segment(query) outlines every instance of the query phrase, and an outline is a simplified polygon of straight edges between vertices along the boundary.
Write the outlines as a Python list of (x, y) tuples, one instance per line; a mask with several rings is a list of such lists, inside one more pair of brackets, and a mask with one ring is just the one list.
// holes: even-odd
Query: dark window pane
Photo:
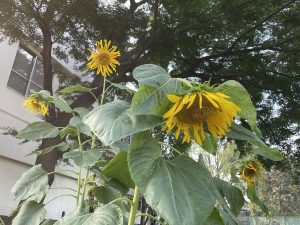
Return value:
[(7, 85), (12, 88), (24, 95), (25, 95), (26, 91), (26, 89), (28, 82), (27, 80), (20, 76), (16, 73), (13, 71), (12, 71), (8, 81), (8, 83)]
[(34, 61), (34, 56), (24, 49), (20, 47), (19, 46), (13, 66), (13, 70), (17, 72), (21, 75), (29, 79), (32, 69)]
[(32, 77), (32, 80), (39, 85), (43, 87), (44, 78), (43, 71), (43, 65), (41, 60), (37, 59), (34, 69)]

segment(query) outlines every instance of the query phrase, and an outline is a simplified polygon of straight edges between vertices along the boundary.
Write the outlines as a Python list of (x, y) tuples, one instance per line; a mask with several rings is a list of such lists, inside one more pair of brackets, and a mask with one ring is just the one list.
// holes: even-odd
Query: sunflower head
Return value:
[(44, 116), (48, 114), (49, 107), (48, 109), (48, 104), (41, 98), (33, 96), (30, 97), (24, 101), (23, 106), (26, 107), (27, 111), (28, 111), (33, 114), (42, 114), (40, 115)]
[(163, 129), (167, 130), (167, 132), (171, 132), (175, 126), (177, 130), (174, 136), (178, 139), (181, 130), (184, 134), (183, 142), (190, 142), (192, 133), (197, 143), (201, 145), (206, 138), (204, 130), (207, 129), (215, 137), (221, 136), (225, 135), (231, 125), (233, 118), (237, 116), (237, 112), (241, 110), (237, 105), (230, 101), (230, 97), (220, 92), (204, 91), (195, 91), (182, 96), (174, 95), (167, 95), (167, 97), (174, 105), (162, 117), (167, 120)]
[(242, 178), (246, 183), (248, 187), (252, 187), (255, 186), (258, 180), (261, 176), (264, 170), (263, 166), (262, 165), (259, 161), (250, 161), (241, 166), (240, 172), (242, 177)]
[(118, 51), (116, 46), (111, 46), (111, 41), (103, 40), (99, 40), (101, 41), (97, 41), (97, 44), (96, 51), (91, 51), (91, 54), (88, 59), (89, 61), (87, 65), (89, 69), (96, 69), (96, 74), (101, 74), (104, 78), (108, 75), (112, 75), (116, 70), (116, 65), (117, 65), (121, 64), (115, 59), (120, 56), (120, 52)]

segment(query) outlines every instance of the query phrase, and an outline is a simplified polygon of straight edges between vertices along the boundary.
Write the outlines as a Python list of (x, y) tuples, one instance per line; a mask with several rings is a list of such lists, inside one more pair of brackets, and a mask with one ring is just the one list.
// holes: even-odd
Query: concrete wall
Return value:
[[(14, 198), (10, 191), (15, 182), (20, 178), (22, 174), (26, 171), (35, 163), (36, 157), (32, 155), (27, 157), (29, 153), (37, 148), (38, 143), (34, 142), (29, 142), (25, 144), (20, 144), (21, 140), (18, 140), (13, 137), (0, 134), (0, 215), (8, 215), (9, 211), (17, 206), (18, 202), (14, 201)], [(0, 127), (11, 127), (19, 130), (25, 127), (29, 123), (40, 120), (37, 116), (29, 114), (22, 106), (25, 97), (21, 94), (7, 86), (7, 84), (14, 61), (19, 43), (15, 43), (9, 46), (7, 39), (0, 43), (0, 123)], [(60, 218), (62, 211), (72, 211), (76, 201), (71, 197), (63, 197), (54, 201), (47, 205), (48, 217), (55, 218)], [(76, 187), (76, 180), (71, 176), (67, 174), (59, 174), (61, 175), (56, 175), (53, 187), (61, 187), (66, 186), (70, 188)], [(73, 194), (72, 191), (59, 189), (50, 190), (47, 196), (46, 202), (53, 197), (63, 194)], [(57, 87), (57, 82), (53, 85)]]

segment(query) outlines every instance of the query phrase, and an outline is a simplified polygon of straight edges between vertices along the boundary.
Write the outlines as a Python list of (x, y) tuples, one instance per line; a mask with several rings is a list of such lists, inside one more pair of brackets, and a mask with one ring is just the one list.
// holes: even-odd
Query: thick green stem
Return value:
[(86, 187), (88, 185), (86, 185), (89, 174), (90, 168), (88, 168), (87, 171), (84, 182), (83, 187), (83, 191), (81, 201), (81, 207), (83, 207), (85, 197)]
[(100, 105), (102, 105), (104, 100), (105, 92), (106, 80), (105, 76), (103, 82), (103, 87), (101, 99)]
[[(77, 187), (76, 206), (78, 206), (80, 197), (81, 187), (81, 173), (82, 169), (80, 166), (77, 180)], [(81, 140), (80, 134), (78, 131), (77, 136), (79, 147), (80, 152), (83, 152), (83, 148)]]
[(133, 200), (131, 207), (129, 218), (128, 225), (133, 225), (135, 224), (136, 212), (138, 204), (139, 198), (139, 189), (136, 185), (135, 188)]

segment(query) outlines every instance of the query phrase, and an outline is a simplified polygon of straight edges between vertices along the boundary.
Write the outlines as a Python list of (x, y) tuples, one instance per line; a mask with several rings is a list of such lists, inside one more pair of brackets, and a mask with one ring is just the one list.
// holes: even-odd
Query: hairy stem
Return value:
[(131, 207), (129, 218), (128, 225), (134, 225), (135, 223), (136, 212), (139, 198), (139, 189), (136, 185), (135, 188), (133, 200)]

